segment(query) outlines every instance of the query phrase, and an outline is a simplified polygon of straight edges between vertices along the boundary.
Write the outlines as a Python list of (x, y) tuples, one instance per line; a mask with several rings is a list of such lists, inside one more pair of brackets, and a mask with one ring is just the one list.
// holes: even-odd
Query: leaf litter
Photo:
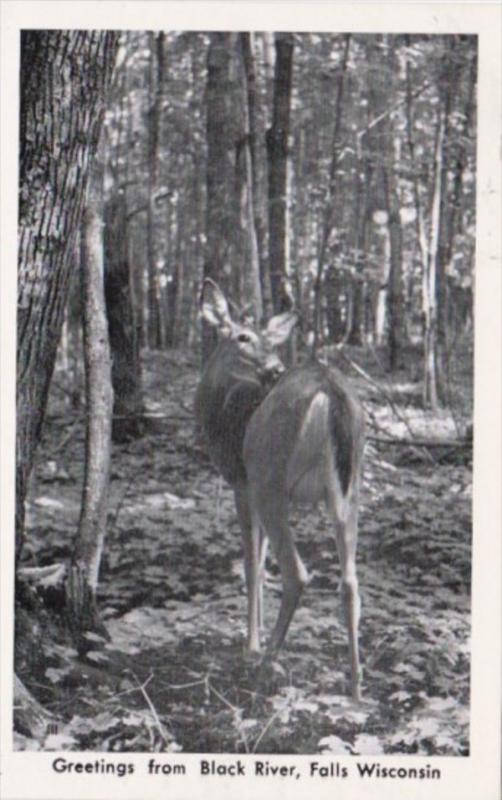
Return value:
[[(240, 537), (231, 491), (221, 483), (196, 437), (190, 416), (164, 427), (129, 445), (115, 445), (110, 495), (109, 531), (100, 580), (99, 601), (110, 639), (102, 649), (95, 642), (89, 663), (80, 662), (69, 647), (53, 648), (45, 670), (44, 702), (63, 723), (58, 738), (41, 743), (17, 737), (18, 747), (103, 750), (290, 753), (412, 753), (468, 755), (469, 727), (471, 528), (470, 468), (465, 465), (446, 465), (412, 461), (394, 466), (391, 449), (380, 456), (375, 447), (368, 446), (360, 519), (358, 570), (362, 600), (361, 635), (364, 702), (360, 707), (351, 702), (346, 630), (341, 619), (338, 558), (324, 513), (304, 509), (293, 513), (295, 540), (312, 577), (276, 665), (268, 671), (244, 656), (246, 602)], [(40, 454), (28, 521), (27, 563), (48, 564), (70, 556), (82, 475), (82, 436), (72, 438), (66, 450), (51, 459), (49, 429), (45, 459), (54, 463), (48, 471)], [(163, 368), (146, 368), (149, 403), (168, 418), (193, 391), (197, 373), (186, 363), (177, 370), (183, 382), (159, 380), (176, 362), (167, 356)], [(265, 628), (270, 631), (281, 598), (277, 566), (272, 558), (267, 564)], [(55, 474), (71, 474), (71, 481), (55, 481)], [(30, 687), (30, 673), (21, 676)]]

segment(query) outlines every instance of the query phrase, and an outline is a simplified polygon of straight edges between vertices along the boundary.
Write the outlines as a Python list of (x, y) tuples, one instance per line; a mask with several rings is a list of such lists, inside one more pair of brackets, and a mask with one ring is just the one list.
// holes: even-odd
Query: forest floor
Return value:
[[(156, 416), (154, 427), (142, 439), (113, 447), (107, 542), (101, 571), (99, 607), (111, 641), (98, 638), (82, 661), (62, 636), (45, 644), (38, 653), (18, 660), (18, 675), (59, 722), (42, 742), (17, 734), (16, 743), (19, 749), (267, 753), (403, 753), (468, 755), (469, 749), (470, 603), (471, 553), (471, 450), (383, 443), (372, 436), (409, 437), (453, 440), (456, 427), (447, 411), (435, 416), (421, 412), (417, 385), (393, 386), (391, 405), (373, 385), (359, 376), (353, 381), (365, 406), (370, 424), (362, 494), (358, 572), (362, 601), (360, 640), (363, 668), (363, 702), (355, 705), (350, 698), (347, 635), (340, 615), (339, 570), (334, 540), (323, 510), (297, 509), (292, 516), (295, 538), (311, 578), (276, 664), (261, 672), (243, 656), (246, 615), (241, 543), (231, 491), (222, 483), (195, 436), (191, 403), (197, 379), (196, 363), (179, 353), (151, 353), (145, 359), (145, 396), (148, 413)], [(62, 376), (56, 375), (28, 507), (25, 564), (38, 566), (68, 560), (78, 522), (83, 475), (84, 421), (63, 405)], [(275, 561), (268, 561), (265, 594), (265, 626), (269, 632), (278, 610), (281, 586)]]

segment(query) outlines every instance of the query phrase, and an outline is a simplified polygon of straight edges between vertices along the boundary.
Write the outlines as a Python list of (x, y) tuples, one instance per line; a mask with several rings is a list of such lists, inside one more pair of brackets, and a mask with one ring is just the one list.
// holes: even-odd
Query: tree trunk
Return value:
[(22, 544), (24, 525), (24, 509), (27, 483), (41, 431), (67, 297), (75, 236), (80, 220), (90, 161), (96, 148), (106, 90), (110, 80), (117, 44), (117, 34), (87, 31), (23, 31), (21, 41), (20, 167), (17, 389), (16, 492), (16, 547), (18, 554)]
[[(346, 72), (351, 39), (350, 35), (346, 35), (344, 45), (340, 70), (338, 71), (334, 112), (330, 171), (328, 185), (324, 205), (323, 218), (321, 224), (321, 239), (318, 253), (316, 275), (314, 286), (314, 328), (313, 351), (315, 355), (322, 337), (321, 289), (327, 251), (334, 226), (334, 207), (337, 197), (337, 170), (339, 155), (343, 97)], [(337, 291), (337, 287), (341, 281), (341, 277), (332, 277), (332, 292)]]
[(251, 306), (255, 322), (260, 325), (263, 315), (262, 286), (260, 268), (258, 242), (256, 223), (257, 211), (254, 194), (257, 189), (257, 179), (253, 180), (253, 159), (251, 145), (252, 136), (250, 126), (249, 101), (246, 77), (246, 70), (242, 68), (242, 73), (240, 105), (241, 109), (240, 132), (237, 149), (236, 160), (236, 175), (237, 201), (239, 209), (239, 239), (242, 251), (242, 283), (244, 294), (245, 304)]
[(355, 274), (352, 280), (352, 311), (347, 339), (349, 344), (359, 346), (363, 345), (365, 339), (364, 308), (365, 293), (364, 270), (366, 259), (366, 246), (368, 215), (368, 202), (367, 191), (368, 181), (361, 177), (361, 170), (366, 178), (368, 174), (367, 159), (364, 157), (364, 168), (359, 155), (356, 164), (355, 186), (354, 225), (353, 242), (355, 257), (354, 270)]
[(112, 379), (114, 399), (112, 435), (114, 441), (121, 442), (141, 436), (143, 411), (141, 384), (141, 367), (138, 334), (135, 311), (132, 298), (132, 283), (129, 260), (129, 238), (128, 234), (126, 200), (123, 194), (117, 192), (106, 204), (104, 214), (105, 221), (104, 236), (105, 268), (105, 294), (110, 346), (112, 354)]
[[(159, 157), (160, 121), (163, 89), (163, 33), (159, 33), (155, 41), (155, 34), (149, 34), (150, 48), (150, 72), (149, 91), (150, 105), (148, 115), (148, 186), (147, 229), (148, 294), (148, 342), (150, 347), (159, 349), (162, 345), (161, 324), (159, 293), (157, 273), (157, 249), (155, 216), (156, 212), (155, 199), (157, 184), (158, 161)], [(157, 64), (157, 75), (155, 75), (154, 64), (155, 57)]]
[[(399, 203), (393, 173), (393, 163), (391, 162), (388, 169), (383, 170), (388, 221), (389, 251), (389, 271), (387, 301), (388, 305), (388, 318), (389, 330), (388, 334), (389, 350), (389, 366), (391, 372), (395, 371), (401, 363), (405, 337), (403, 272), (403, 250)], [(392, 141), (388, 145), (392, 149)]]
[(462, 129), (461, 140), (458, 146), (458, 150), (457, 157), (455, 161), (453, 179), (453, 193), (450, 205), (450, 217), (449, 226), (450, 234), (446, 259), (448, 263), (451, 259), (454, 235), (458, 232), (459, 228), (458, 220), (461, 225), (462, 197), (463, 178), (466, 161), (466, 143), (469, 138), (469, 132), (471, 127), (474, 110), (475, 94), (475, 90), (477, 78), (477, 58), (472, 56), (469, 68), (469, 79)]
[(385, 212), (384, 257), (383, 277), (376, 297), (375, 320), (375, 338), (380, 344), (387, 338), (389, 348), (389, 366), (392, 371), (399, 365), (405, 340), (402, 237), (399, 200), (394, 169), (394, 137), (392, 117), (388, 112), (396, 68), (392, 45), (387, 47), (388, 55), (384, 58), (384, 50), (388, 43), (383, 36), (371, 41), (367, 51), (370, 68), (368, 75), (368, 91), (373, 119), (373, 123), (367, 134), (371, 162), (370, 173), (374, 175), (373, 212)]
[(387, 300), (390, 268), (390, 237), (388, 228), (386, 225), (381, 236), (382, 244), (382, 266), (380, 272), (380, 279), (376, 287), (374, 313), (374, 341), (379, 346), (384, 346), (386, 340), (387, 324), (387, 314), (389, 305)]
[[(407, 141), (412, 169), (412, 179), (413, 195), (415, 210), (415, 225), (418, 249), (424, 275), (427, 271), (427, 260), (428, 248), (423, 206), (417, 172), (415, 169), (416, 162), (415, 145), (413, 134), (412, 85), (410, 67), (410, 61), (408, 57), (406, 64), (406, 111)], [(406, 37), (407, 46), (409, 49), (410, 43), (410, 37)]]
[(424, 280), (424, 320), (425, 324), (424, 347), (424, 405), (436, 411), (438, 407), (437, 374), (437, 277), (440, 254), (439, 247), (442, 185), (443, 165), (442, 161), (443, 155), (444, 125), (442, 108), (438, 112), (438, 122), (436, 138), (434, 165), (434, 185), (431, 216), (431, 227), (427, 265), (427, 270)]
[[(334, 265), (325, 270), (324, 285), (324, 292), (326, 303), (326, 319), (329, 341), (333, 343), (337, 343), (342, 342), (346, 329), (342, 313), (341, 294), (345, 290), (344, 281), (342, 281), (340, 273)], [(322, 330), (322, 319), (319, 319), (319, 326)]]
[(249, 153), (250, 163), (247, 167), (248, 173), (247, 179), (251, 186), (252, 206), (257, 252), (262, 301), (265, 307), (268, 291), (268, 264), (266, 247), (267, 233), (267, 223), (265, 207), (263, 203), (266, 173), (261, 167), (261, 156), (259, 142), (262, 131), (260, 127), (257, 105), (256, 77), (253, 53), (253, 33), (240, 33), (241, 50), (243, 59), (247, 100), (247, 124), (249, 143)]
[[(207, 160), (206, 243), (204, 263), (204, 276), (212, 279), (226, 291), (231, 266), (232, 228), (234, 213), (232, 201), (234, 191), (234, 140), (232, 99), (234, 94), (230, 91), (232, 84), (231, 68), (234, 34), (216, 32), (210, 34), (210, 40), (207, 64)], [(211, 327), (202, 322), (202, 357), (205, 364), (216, 343), (216, 335)]]
[[(448, 228), (449, 234), (444, 253), (445, 263), (450, 264), (454, 254), (455, 236), (463, 233), (463, 195), (464, 172), (467, 158), (466, 151), (466, 144), (469, 140), (469, 132), (471, 128), (473, 117), (477, 76), (477, 58), (473, 57), (469, 66), (468, 85), (461, 136), (457, 147), (453, 165), (452, 192), (449, 204), (449, 213)], [(456, 337), (457, 332), (462, 329), (466, 317), (460, 298), (463, 293), (461, 288), (446, 275), (446, 294), (447, 298), (446, 323), (449, 338)], [(472, 315), (472, 310), (468, 311), (470, 303), (468, 299), (467, 304), (467, 318)]]
[(127, 125), (125, 133), (126, 139), (126, 161), (125, 165), (127, 224), (129, 233), (127, 258), (131, 272), (131, 288), (134, 301), (134, 306), (136, 318), (136, 336), (140, 350), (148, 344), (148, 334), (145, 316), (145, 305), (143, 257), (138, 257), (138, 243), (135, 228), (136, 224), (130, 213), (131, 209), (131, 203), (134, 199), (129, 190), (129, 185), (135, 182), (135, 176), (132, 164), (134, 148), (134, 106), (130, 84), (131, 80), (128, 72), (126, 72), (127, 108)]
[(180, 334), (181, 314), (181, 299), (183, 295), (183, 260), (182, 243), (186, 235), (186, 230), (184, 222), (186, 215), (186, 203), (178, 203), (178, 218), (173, 237), (175, 245), (172, 256), (172, 266), (170, 278), (167, 284), (167, 295), (166, 344), (169, 348), (178, 346), (181, 340)]
[(81, 512), (71, 571), (68, 582), (70, 625), (80, 642), (83, 631), (94, 628), (96, 620), (96, 597), (99, 569), (105, 537), (108, 505), (108, 491), (110, 468), (113, 395), (111, 375), (111, 360), (104, 290), (103, 193), (103, 166), (96, 158), (93, 166), (84, 218), (82, 261), (84, 356), (86, 379), (86, 421), (85, 468)]
[[(447, 267), (451, 253), (453, 233), (450, 226), (448, 187), (451, 155), (450, 146), (455, 95), (458, 89), (459, 69), (455, 53), (457, 43), (457, 37), (448, 37), (448, 49), (444, 55), (441, 73), (439, 80), (439, 98), (444, 110), (442, 139), (444, 152), (441, 153), (440, 200), (436, 271), (436, 304), (437, 322), (438, 356), (444, 363), (447, 347), (447, 300), (446, 281)], [(439, 372), (444, 375), (443, 367), (447, 365), (443, 363)], [(440, 385), (440, 393), (445, 395)]]
[(290, 306), (290, 300), (286, 293), (286, 278), (287, 274), (286, 251), (287, 213), (288, 208), (287, 195), (288, 144), (290, 115), (293, 49), (293, 36), (289, 34), (276, 34), (275, 41), (276, 56), (274, 78), (274, 98), (272, 126), (268, 132), (267, 141), (269, 208), (269, 269), (273, 307), (275, 314), (285, 310)]

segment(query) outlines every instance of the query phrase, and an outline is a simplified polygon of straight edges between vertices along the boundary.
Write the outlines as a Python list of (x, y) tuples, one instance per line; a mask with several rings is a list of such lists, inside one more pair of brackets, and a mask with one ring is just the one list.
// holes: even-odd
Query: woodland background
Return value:
[[(468, 753), (473, 339), (472, 309), (475, 225), (477, 39), (472, 36), (163, 32), (28, 31), (21, 38), (16, 518), (16, 743), (20, 749), (175, 750), (210, 752)], [(338, 619), (338, 562), (323, 514), (301, 510), (294, 519), (300, 549), (313, 578), (272, 677), (264, 686), (242, 656), (245, 605), (239, 534), (229, 491), (219, 483), (193, 428), (192, 400), (200, 369), (215, 343), (198, 321), (198, 297), (204, 275), (218, 282), (238, 309), (259, 322), (282, 310), (297, 308), (301, 327), (285, 358), (294, 363), (313, 351), (348, 373), (366, 409), (369, 428), (360, 527), (359, 575), (363, 604), (361, 629), (365, 702), (356, 708), (348, 699), (345, 633)], [(277, 570), (270, 562), (266, 594), (271, 616), (277, 604)]]

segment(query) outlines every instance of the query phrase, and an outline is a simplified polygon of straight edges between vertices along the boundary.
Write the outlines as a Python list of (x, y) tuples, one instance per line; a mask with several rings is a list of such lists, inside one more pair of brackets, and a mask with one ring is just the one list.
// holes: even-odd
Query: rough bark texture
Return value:
[(27, 31), (22, 34), (21, 51), (20, 166), (18, 288), (17, 413), (16, 468), (16, 542), (18, 553), (22, 542), (25, 494), (36, 446), (39, 440), (67, 296), (75, 233), (79, 225), (90, 160), (95, 149), (105, 94), (112, 71), (117, 41), (117, 34), (91, 31)]

